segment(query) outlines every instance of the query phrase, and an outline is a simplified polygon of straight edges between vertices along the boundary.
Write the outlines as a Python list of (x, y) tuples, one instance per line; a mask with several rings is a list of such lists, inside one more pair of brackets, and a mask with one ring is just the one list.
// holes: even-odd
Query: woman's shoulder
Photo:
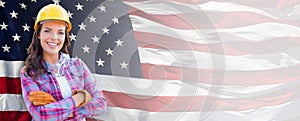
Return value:
[(82, 65), (84, 62), (79, 58), (70, 58), (69, 63), (73, 66), (82, 66)]
[(79, 58), (69, 58), (68, 65), (67, 63), (68, 67), (67, 65), (68, 71), (69, 71), (73, 74), (75, 75), (79, 75), (78, 76), (83, 74), (84, 70), (84, 65), (83, 61)]
[(27, 70), (25, 65), (23, 66), (22, 66), (20, 70), (20, 74), (26, 74), (27, 73), (26, 70)]

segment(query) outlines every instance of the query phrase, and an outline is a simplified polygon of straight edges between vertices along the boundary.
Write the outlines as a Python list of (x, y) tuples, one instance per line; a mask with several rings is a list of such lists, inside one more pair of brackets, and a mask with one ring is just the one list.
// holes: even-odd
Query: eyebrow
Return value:
[[(44, 27), (44, 29), (47, 29), (52, 30), (52, 29), (48, 27)], [(65, 31), (63, 29), (59, 29), (59, 31)]]

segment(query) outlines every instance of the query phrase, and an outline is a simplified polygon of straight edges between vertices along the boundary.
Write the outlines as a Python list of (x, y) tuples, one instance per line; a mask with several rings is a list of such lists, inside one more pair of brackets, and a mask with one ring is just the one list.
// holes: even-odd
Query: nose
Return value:
[(57, 33), (52, 33), (52, 37), (55, 41), (56, 39), (57, 41), (58, 37)]

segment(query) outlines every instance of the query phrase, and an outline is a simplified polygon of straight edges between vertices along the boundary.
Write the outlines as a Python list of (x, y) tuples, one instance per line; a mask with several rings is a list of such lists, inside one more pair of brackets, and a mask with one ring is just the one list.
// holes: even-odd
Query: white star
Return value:
[(109, 29), (106, 27), (102, 28), (103, 34), (106, 34), (104, 33), (109, 34), (110, 29)]
[(3, 52), (9, 52), (9, 49), (12, 47), (8, 47), (6, 43), (4, 47), (2, 45), (3, 50), (4, 48)]
[(52, 0), (54, 3), (55, 4), (59, 5), (60, 0)]
[(99, 39), (101, 38), (98, 38), (95, 34), (94, 37), (92, 37), (93, 42), (95, 43), (99, 43)]
[(83, 4), (82, 6), (79, 2), (76, 6), (75, 4), (77, 10), (83, 10)]
[(118, 17), (117, 19), (114, 15), (114, 18), (112, 20), (114, 24), (119, 24)]
[(28, 24), (26, 22), (24, 26), (22, 26), (24, 29), (24, 31), (28, 31), (29, 33), (30, 29), (29, 31), (30, 26), (26, 25)]
[(84, 23), (80, 23), (82, 24), (78, 25), (80, 28), (80, 30), (82, 30), (86, 31), (86, 25)]
[(38, 2), (35, 0), (31, 0), (31, 2)]
[(7, 25), (3, 22), (2, 26), (1, 24), (0, 27), (1, 25), (1, 30), (5, 29), (6, 30), (7, 30), (7, 26), (9, 25)]
[(89, 49), (90, 49), (86, 44), (83, 48), (82, 46), (83, 52), (84, 53), (89, 53)]
[(120, 39), (116, 39), (118, 40), (114, 42), (118, 45), (115, 46), (119, 46), (123, 47), (123, 41), (120, 40)]
[(27, 5), (23, 4), (25, 3), (20, 3), (21, 7), (21, 8), (26, 10), (27, 9)]
[(68, 9), (68, 14), (71, 19), (73, 14), (74, 13), (71, 13)]
[(104, 12), (106, 12), (106, 7), (101, 4), (102, 5), (97, 8), (99, 8), (101, 13)]
[(95, 20), (97, 19), (92, 16), (89, 17), (91, 23), (92, 22), (97, 22)]
[(75, 36), (72, 32), (71, 35), (68, 37), (70, 37), (70, 41), (76, 41), (76, 34)]
[(12, 36), (14, 39), (14, 41), (17, 41), (15, 40), (20, 41), (20, 37), (22, 36), (18, 36), (17, 32), (14, 36)]
[(2, 8), (6, 7), (3, 5), (7, 2), (0, 1), (0, 7), (4, 7)]
[(96, 61), (98, 65), (99, 66), (100, 66), (104, 67), (104, 62), (106, 61), (103, 61), (100, 57), (98, 61)]
[(123, 61), (124, 62), (120, 63), (121, 67), (121, 69), (126, 68), (124, 69), (129, 69), (127, 68), (128, 64), (127, 64)]
[(13, 9), (13, 12), (11, 14), (10, 12), (11, 18), (16, 18), (17, 19), (18, 12), (17, 14)]
[(113, 50), (112, 50), (109, 48), (105, 50), (107, 54), (107, 55), (111, 55), (112, 57), (113, 53)]

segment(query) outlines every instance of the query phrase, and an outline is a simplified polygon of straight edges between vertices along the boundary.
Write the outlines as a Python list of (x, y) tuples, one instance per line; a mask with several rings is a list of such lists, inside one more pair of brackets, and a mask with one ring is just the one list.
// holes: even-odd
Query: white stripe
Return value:
[[(139, 32), (144, 32), (160, 34), (171, 37), (187, 41), (201, 44), (212, 43), (220, 43), (220, 40), (212, 40), (207, 36), (208, 37), (204, 37), (200, 31), (196, 30), (182, 30), (169, 27), (146, 19), (138, 16), (130, 15), (130, 17), (132, 21), (133, 30)], [(217, 36), (217, 32), (215, 30), (215, 36), (213, 37)]]
[[(218, 32), (226, 32), (233, 35), (244, 38), (249, 39), (255, 41), (259, 41), (272, 39), (282, 37), (300, 37), (300, 28), (292, 25), (286, 24), (277, 23), (267, 22), (269, 23), (264, 23), (253, 25), (241, 27), (232, 28), (228, 29), (218, 29)], [(280, 28), (280, 31), (278, 31), (278, 28)]]
[[(185, 82), (178, 80), (167, 80), (169, 81), (161, 80), (153, 80), (114, 76), (94, 74), (95, 79), (97, 80), (97, 84), (99, 89), (112, 92), (119, 92), (123, 93), (130, 94), (145, 96), (188, 96), (208, 96), (217, 98), (221, 99), (237, 98), (241, 98), (254, 99), (258, 97), (262, 98), (267, 97), (277, 96), (284, 92), (289, 93), (295, 91), (300, 91), (297, 85), (299, 85), (300, 83), (299, 81), (293, 81), (280, 84), (274, 84), (258, 86), (237, 86), (215, 85), (207, 84), (191, 82)], [(291, 89), (289, 90), (283, 91), (279, 89), (286, 89)]]
[(125, 2), (125, 1), (123, 2), (129, 6), (136, 8), (139, 10), (140, 10), (149, 14), (167, 15), (174, 14), (182, 14), (182, 11), (179, 10), (175, 7), (171, 5), (160, 3), (162, 2)]
[(224, 70), (224, 67), (221, 66), (225, 64), (226, 70), (242, 70), (246, 71), (255, 70), (264, 70), (290, 67), (296, 65), (300, 63), (296, 54), (299, 53), (300, 48), (298, 48), (291, 50), (284, 51), (279, 53), (271, 54), (249, 55), (237, 56), (223, 55), (192, 51), (180, 50), (168, 50), (148, 48), (139, 47), (139, 51), (141, 63), (158, 65), (162, 65), (180, 67), (194, 68), (217, 69)]
[[(291, 67), (299, 64), (299, 60), (298, 53), (300, 50), (300, 48), (292, 48), (292, 49), (273, 54), (248, 55), (236, 56), (213, 54), (202, 52), (191, 51), (181, 50), (168, 50), (148, 48), (139, 47), (139, 51), (141, 63), (160, 65), (172, 66), (179, 67), (196, 68), (215, 69), (238, 70), (250, 71), (251, 70), (266, 70), (271, 69)], [(19, 77), (20, 68), (24, 65), (24, 61), (6, 61), (0, 60), (0, 77), (11, 77), (15, 78)], [(220, 68), (214, 65), (214, 64), (221, 64)], [(223, 62), (226, 68), (221, 67)]]
[[(201, 4), (185, 4), (181, 2), (174, 2), (172, 1), (168, 3), (167, 2), (151, 1), (152, 2), (146, 1), (148, 2), (123, 2), (126, 4), (144, 12), (148, 14), (165, 15), (179, 14), (192, 13), (190, 12), (197, 13), (195, 12), (200, 13), (208, 11), (228, 12), (250, 12), (259, 14), (273, 18), (278, 18), (263, 10), (243, 5), (235, 4), (234, 3), (222, 2), (211, 1)], [(174, 3), (176, 4), (178, 5), (174, 5)]]
[(27, 110), (23, 101), (22, 95), (16, 94), (0, 94), (0, 111), (27, 111)]
[(95, 74), (95, 79), (96, 79), (100, 89), (112, 92), (120, 92), (128, 94), (140, 95), (147, 96), (207, 96), (208, 94), (213, 97), (228, 98), (233, 98), (233, 97), (229, 95), (227, 96), (212, 92), (209, 92), (209, 85), (204, 84), (190, 83), (192, 84), (185, 83), (181, 81), (175, 80), (170, 80), (166, 81), (162, 80), (152, 80), (135, 78), (121, 77), (113, 76), (101, 75)]
[(300, 115), (300, 111), (297, 111), (300, 105), (300, 100), (295, 99), (293, 102), (289, 102), (280, 105), (263, 107), (256, 109), (244, 111), (218, 111), (204, 112), (199, 110), (199, 112), (186, 112), (188, 111), (182, 112), (149, 112), (141, 110), (133, 109), (127, 109), (115, 107), (107, 107), (107, 113), (103, 115), (99, 116), (95, 116), (94, 118), (103, 120), (108, 121), (201, 121), (257, 121), (271, 121), (275, 119), (277, 121), (281, 121), (296, 117)]
[[(289, 24), (273, 23), (271, 22), (258, 24), (242, 27), (231, 28), (227, 29), (203, 29), (185, 30), (172, 28), (141, 17), (133, 15), (130, 15), (133, 25), (133, 30), (139, 32), (143, 32), (159, 34), (166, 36), (175, 38), (189, 42), (201, 44), (211, 44), (231, 41), (260, 41), (273, 39), (283, 37), (300, 37), (300, 28)], [(228, 38), (228, 35), (233, 35), (237, 38)], [(280, 31), (277, 29), (280, 28)]]
[(0, 60), (0, 77), (10, 77), (14, 78), (16, 77), (20, 77), (20, 70), (22, 67), (23, 65), (24, 67), (24, 61), (10, 61)]
[[(263, 120), (272, 120), (270, 119), (284, 120), (295, 117), (300, 115), (299, 110), (297, 113), (298, 108), (300, 105), (300, 100), (295, 98), (292, 102), (288, 102), (284, 104), (274, 106), (262, 107), (258, 109), (249, 110), (243, 111), (221, 111), (203, 112), (199, 110), (199, 112), (147, 112), (142, 110), (132, 109), (128, 109), (113, 107), (107, 107), (107, 113), (100, 116), (94, 116), (98, 119), (103, 119), (106, 121), (126, 120), (127, 121), (139, 121), (142, 119), (149, 119), (146, 121), (158, 121), (156, 120), (170, 121), (179, 120), (177, 121), (196, 120), (203, 120), (204, 117), (200, 117), (200, 113), (203, 114), (208, 113), (209, 115), (205, 119), (205, 121), (227, 119), (233, 121), (239, 121), (244, 120), (242, 121)], [(21, 95), (7, 94), (0, 94), (1, 103), (1, 111), (27, 111), (24, 105), (23, 100)], [(291, 109), (297, 112), (290, 113)]]
[[(273, 18), (278, 18), (273, 16), (270, 13), (266, 12), (266, 11), (251, 7), (243, 5), (241, 5), (233, 3), (225, 2), (220, 2), (210, 1), (208, 2), (207, 2), (203, 4), (199, 4), (197, 5), (198, 7), (199, 8), (205, 11), (211, 11), (228, 12), (251, 12), (259, 14)], [(188, 5), (187, 3), (186, 5)]]

